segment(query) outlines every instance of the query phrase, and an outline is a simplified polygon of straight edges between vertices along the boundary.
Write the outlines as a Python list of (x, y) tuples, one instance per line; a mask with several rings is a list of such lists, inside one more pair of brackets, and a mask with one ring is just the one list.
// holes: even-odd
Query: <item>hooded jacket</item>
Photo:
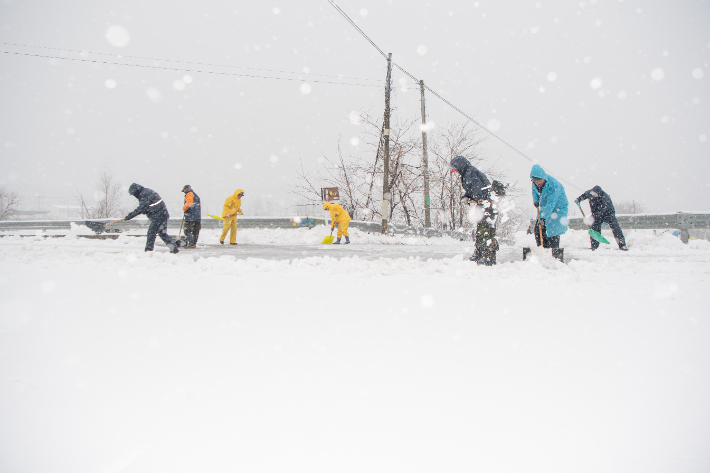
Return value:
[(539, 202), (540, 218), (545, 220), (546, 233), (548, 237), (558, 236), (566, 232), (568, 228), (568, 200), (563, 186), (558, 180), (548, 174), (538, 165), (533, 165), (530, 175), (531, 178), (545, 179), (546, 183), (540, 192), (534, 182), (532, 184), (532, 194), (534, 202)]
[(189, 190), (185, 193), (183, 210), (185, 213), (184, 215), (185, 221), (201, 221), (201, 204), (199, 196), (195, 193), (189, 185), (185, 187)]
[(332, 229), (336, 223), (341, 223), (350, 222), (351, 218), (345, 209), (341, 205), (332, 203), (328, 203), (328, 210), (331, 216), (332, 222)]
[[(601, 187), (597, 185), (590, 190), (586, 191), (576, 199), (577, 203), (583, 200), (589, 199), (590, 207), (593, 215), (597, 217), (608, 215), (615, 215), (615, 209), (612, 201), (609, 195), (603, 191)], [(597, 197), (595, 197), (591, 192), (597, 193)]]
[(241, 214), (241, 200), (238, 196), (239, 194), (244, 192), (243, 189), (237, 189), (234, 194), (226, 199), (224, 203), (222, 215), (224, 217), (228, 215), (233, 215), (230, 217), (224, 220), (236, 220), (236, 214)]
[(461, 182), (465, 192), (464, 196), (476, 201), (486, 200), (490, 199), (490, 188), (491, 184), (487, 176), (470, 163), (469, 160), (462, 156), (456, 156), (450, 163), (452, 167), (457, 170), (461, 177)]
[(128, 193), (139, 200), (138, 207), (128, 214), (124, 220), (130, 220), (139, 215), (144, 213), (151, 220), (169, 219), (169, 215), (166, 204), (162, 200), (158, 193), (150, 189), (134, 183), (129, 187)]

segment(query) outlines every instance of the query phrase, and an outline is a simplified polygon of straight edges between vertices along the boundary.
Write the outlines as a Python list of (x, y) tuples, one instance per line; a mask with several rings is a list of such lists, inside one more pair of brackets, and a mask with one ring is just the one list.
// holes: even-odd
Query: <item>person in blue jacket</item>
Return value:
[(141, 214), (145, 214), (148, 218), (150, 222), (148, 230), (145, 251), (153, 251), (157, 233), (169, 248), (171, 253), (178, 253), (178, 249), (177, 245), (167, 233), (167, 226), (169, 215), (166, 205), (158, 193), (150, 189), (135, 183), (130, 185), (128, 193), (140, 201), (138, 207), (128, 214), (124, 219), (128, 221)]
[[(541, 245), (545, 248), (559, 249), (560, 236), (567, 231), (568, 201), (564, 188), (558, 180), (548, 174), (538, 165), (533, 165), (530, 175), (532, 183), (532, 193), (534, 206), (539, 209), (539, 218), (535, 230), (535, 235), (537, 246)], [(562, 261), (562, 250), (553, 251), (553, 255)], [(540, 233), (542, 233), (542, 243), (540, 239)]]

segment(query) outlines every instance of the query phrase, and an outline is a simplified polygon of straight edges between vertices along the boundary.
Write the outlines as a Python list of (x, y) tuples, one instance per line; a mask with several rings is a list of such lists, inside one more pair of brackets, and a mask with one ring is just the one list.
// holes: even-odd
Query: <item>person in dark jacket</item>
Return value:
[(128, 192), (140, 201), (138, 207), (128, 214), (124, 220), (128, 221), (141, 214), (145, 214), (150, 221), (147, 236), (145, 251), (153, 251), (157, 233), (169, 248), (171, 253), (178, 253), (178, 249), (176, 244), (170, 236), (166, 233), (169, 214), (166, 205), (157, 192), (135, 183), (130, 185)]
[(184, 226), (186, 238), (187, 236), (186, 248), (195, 249), (201, 228), (201, 205), (199, 196), (193, 191), (190, 185), (185, 185), (182, 191), (185, 195), (183, 209), (185, 222)]
[[(579, 196), (575, 201), (577, 205), (584, 200), (589, 200), (593, 222), (590, 224), (593, 231), (600, 232), (603, 223), (606, 222), (612, 230), (614, 236), (621, 251), (627, 251), (624, 235), (616, 217), (613, 203), (609, 195), (598, 185)], [(596, 250), (599, 246), (599, 242), (590, 237), (592, 250)]]
[(497, 212), (497, 195), (492, 190), (491, 183), (486, 175), (471, 164), (469, 160), (462, 156), (458, 156), (451, 160), (451, 173), (457, 172), (460, 176), (465, 193), (462, 199), (470, 206), (477, 206), (479, 211), (474, 210), (473, 214), (479, 218), (475, 233), (475, 254), (468, 259), (480, 265), (492, 266), (496, 264), (496, 252), (500, 248), (495, 237)]

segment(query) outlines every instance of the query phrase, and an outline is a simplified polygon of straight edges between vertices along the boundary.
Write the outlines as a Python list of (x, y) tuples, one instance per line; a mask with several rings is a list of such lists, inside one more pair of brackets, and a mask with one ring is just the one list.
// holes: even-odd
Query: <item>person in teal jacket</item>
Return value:
[[(533, 165), (530, 175), (532, 183), (532, 193), (534, 206), (538, 208), (540, 217), (535, 228), (535, 236), (538, 247), (542, 244), (543, 248), (559, 248), (560, 236), (567, 231), (568, 200), (563, 186), (558, 180), (548, 174), (538, 165)], [(540, 226), (542, 230), (543, 242), (540, 241)], [(556, 258), (562, 259), (561, 252), (557, 252)]]

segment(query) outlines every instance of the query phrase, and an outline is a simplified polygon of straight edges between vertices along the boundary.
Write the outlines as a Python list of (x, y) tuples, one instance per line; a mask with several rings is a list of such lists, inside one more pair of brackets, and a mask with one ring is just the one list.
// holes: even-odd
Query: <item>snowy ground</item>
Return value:
[(142, 253), (143, 239), (124, 236), (115, 241), (7, 236), (0, 239), (0, 466), (2, 472), (364, 472), (671, 472), (706, 472), (710, 465), (710, 243), (696, 240), (685, 246), (673, 236), (629, 233), (629, 253), (606, 247), (592, 254), (585, 232), (570, 232), (561, 240), (570, 261), (564, 265), (542, 254), (527, 262), (517, 261), (528, 235), (500, 252), (504, 263), (489, 269), (464, 261), (472, 243), (449, 239), (393, 238), (353, 231), (353, 246), (337, 248), (319, 245), (323, 230), (240, 230), (238, 247), (218, 247), (216, 232), (203, 232), (204, 247), (170, 256), (160, 242), (156, 253)]

